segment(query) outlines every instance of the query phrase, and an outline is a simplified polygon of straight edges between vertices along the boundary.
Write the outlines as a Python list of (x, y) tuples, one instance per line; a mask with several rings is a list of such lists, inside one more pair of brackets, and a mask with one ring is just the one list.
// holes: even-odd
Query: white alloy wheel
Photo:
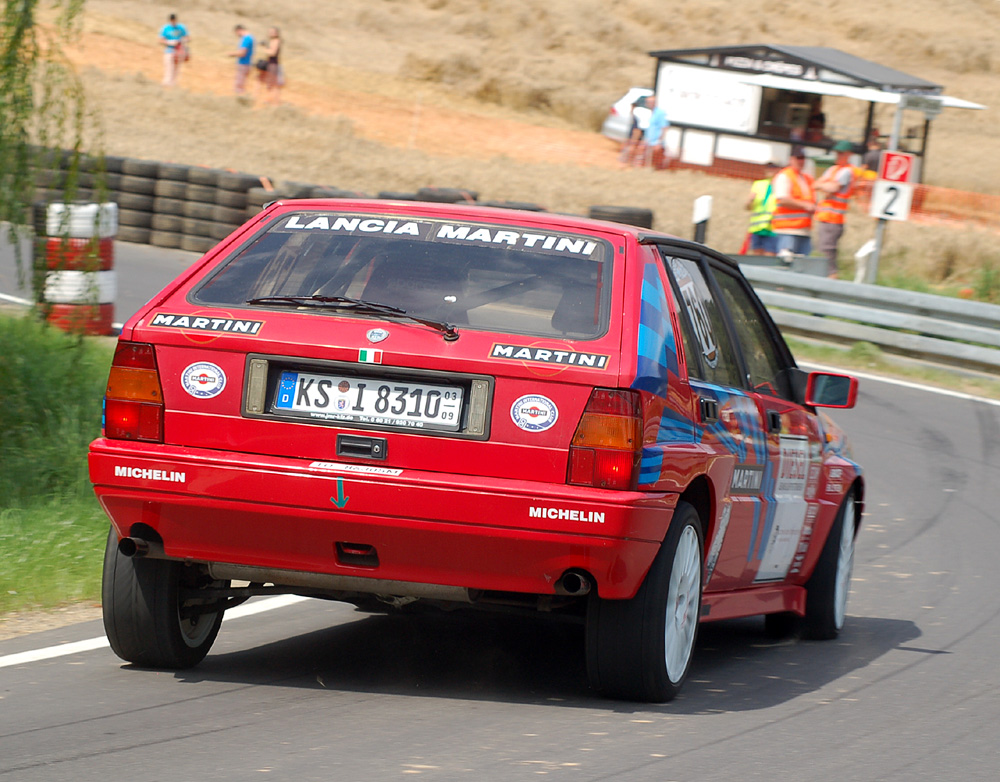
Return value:
[(843, 629), (846, 613), (846, 608), (854, 564), (855, 520), (854, 497), (848, 494), (844, 504), (835, 582), (834, 609), (834, 623), (838, 630)]
[(217, 629), (217, 622), (220, 612), (201, 613), (192, 615), (186, 618), (184, 617), (181, 606), (178, 606), (178, 623), (181, 639), (189, 648), (196, 648), (202, 645)]
[(802, 626), (802, 637), (811, 640), (829, 640), (837, 637), (844, 625), (855, 554), (854, 542), (856, 527), (856, 502), (854, 489), (850, 488), (845, 496), (827, 536), (815, 568), (806, 585), (806, 608)]
[(701, 574), (700, 547), (697, 533), (692, 526), (684, 526), (674, 555), (666, 604), (666, 621), (664, 631), (664, 652), (667, 675), (672, 683), (678, 683), (686, 673), (692, 651), (699, 619)]

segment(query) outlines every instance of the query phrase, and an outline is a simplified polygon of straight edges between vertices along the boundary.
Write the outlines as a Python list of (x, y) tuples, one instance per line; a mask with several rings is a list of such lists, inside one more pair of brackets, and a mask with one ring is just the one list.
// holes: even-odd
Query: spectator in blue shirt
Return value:
[(254, 44), (253, 38), (242, 24), (237, 24), (233, 30), (239, 42), (239, 46), (235, 51), (230, 52), (229, 56), (236, 58), (236, 68), (234, 84), (234, 91), (238, 96), (246, 93), (246, 80), (251, 66)]
[(670, 124), (666, 113), (656, 102), (655, 98), (647, 98), (647, 106), (651, 111), (643, 138), (644, 154), (646, 166), (652, 164), (654, 160), (655, 149), (664, 149), (665, 140), (664, 133)]
[(188, 52), (187, 48), (189, 39), (188, 33), (184, 25), (178, 23), (176, 14), (171, 13), (168, 18), (168, 23), (161, 29), (160, 40), (165, 47), (164, 56), (164, 67), (163, 86), (172, 87), (176, 85), (179, 76), (181, 64), (188, 59)]

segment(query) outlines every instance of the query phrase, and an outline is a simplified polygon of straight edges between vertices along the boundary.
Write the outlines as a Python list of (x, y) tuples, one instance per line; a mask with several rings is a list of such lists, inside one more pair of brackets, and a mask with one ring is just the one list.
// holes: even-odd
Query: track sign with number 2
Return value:
[(904, 221), (908, 219), (911, 207), (914, 185), (878, 179), (873, 184), (869, 214), (873, 217), (881, 219)]

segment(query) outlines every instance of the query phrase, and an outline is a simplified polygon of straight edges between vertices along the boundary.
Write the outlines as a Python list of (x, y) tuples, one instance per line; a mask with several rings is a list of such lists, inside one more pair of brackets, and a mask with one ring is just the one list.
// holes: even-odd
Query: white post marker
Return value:
[(704, 195), (695, 199), (694, 204), (692, 220), (695, 226), (694, 235), (694, 241), (704, 243), (706, 239), (708, 219), (710, 219), (712, 208), (712, 195)]

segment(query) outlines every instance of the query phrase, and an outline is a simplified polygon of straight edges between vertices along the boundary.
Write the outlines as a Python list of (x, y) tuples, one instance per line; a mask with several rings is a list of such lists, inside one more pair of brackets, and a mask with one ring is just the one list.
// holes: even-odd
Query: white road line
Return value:
[(19, 297), (13, 296), (6, 294), (0, 293), (0, 300), (6, 301), (12, 303), (27, 306), (33, 306), (33, 302)]
[(227, 611), (224, 616), (224, 621), (255, 615), (309, 600), (311, 598), (289, 594), (248, 602)]
[(61, 656), (75, 654), (90, 651), (108, 646), (108, 642), (105, 636), (62, 645), (7, 655), (0, 658), (0, 668), (45, 660)]
[[(0, 668), (30, 663), (99, 649), (109, 646), (107, 638), (102, 636), (95, 638), (12, 654), (0, 657)], [(273, 610), (304, 601), (310, 598), (294, 595), (284, 595), (250, 602), (229, 610), (224, 614), (224, 621), (245, 617)]]
[(951, 397), (971, 401), (979, 402), (995, 406), (1000, 406), (1000, 400), (981, 397), (938, 387), (921, 384), (880, 375), (876, 375), (855, 371), (850, 369), (831, 367), (804, 361), (799, 365), (816, 370), (850, 375), (860, 379), (875, 381), (907, 388)]

